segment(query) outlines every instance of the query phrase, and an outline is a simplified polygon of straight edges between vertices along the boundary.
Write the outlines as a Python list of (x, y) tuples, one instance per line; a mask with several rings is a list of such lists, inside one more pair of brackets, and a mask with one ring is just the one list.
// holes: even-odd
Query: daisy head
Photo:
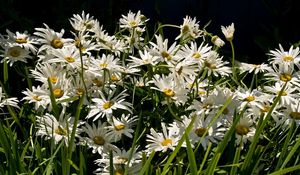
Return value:
[(169, 149), (174, 150), (179, 140), (180, 139), (173, 134), (174, 132), (170, 129), (172, 128), (167, 128), (165, 123), (161, 123), (162, 128), (162, 132), (156, 132), (152, 127), (150, 130), (150, 134), (147, 134), (147, 139), (148, 145), (146, 146), (147, 150), (147, 154), (148, 152), (149, 154), (153, 151), (158, 152), (163, 151), (161, 152), (165, 152)]
[(97, 126), (93, 123), (92, 126), (87, 123), (82, 127), (82, 129), (86, 135), (87, 136), (82, 136), (82, 138), (83, 144), (87, 144), (88, 147), (91, 148), (93, 153), (98, 153), (101, 155), (105, 153), (108, 154), (110, 150), (115, 150), (117, 149), (115, 145), (112, 144), (112, 140), (111, 138), (108, 134), (107, 124), (106, 122), (102, 123), (99, 119)]
[(203, 32), (199, 29), (199, 25), (196, 19), (197, 18), (191, 18), (190, 16), (186, 16), (183, 20), (183, 24), (181, 25), (180, 26), (180, 35), (176, 37), (176, 40), (181, 38), (182, 39), (184, 40), (189, 38), (194, 39), (200, 37)]
[(135, 131), (132, 128), (135, 123), (137, 120), (137, 116), (128, 115), (122, 114), (121, 118), (119, 119), (113, 116), (109, 118), (108, 123), (111, 124), (107, 127), (109, 131), (107, 135), (111, 136), (113, 141), (116, 142), (120, 140), (123, 135), (128, 137), (131, 138), (133, 137), (132, 133)]
[(233, 39), (234, 34), (235, 30), (234, 23), (231, 24), (231, 25), (224, 27), (225, 26), (221, 26), (222, 33), (223, 33), (225, 37), (228, 41), (232, 41)]
[(37, 39), (33, 37), (26, 31), (22, 33), (18, 32), (18, 31), (14, 33), (10, 31), (7, 29), (6, 31), (8, 35), (7, 42), (11, 45), (17, 45), (33, 53), (36, 53), (37, 50), (35, 45), (39, 43), (35, 40)]
[(4, 54), (2, 56), (5, 58), (1, 61), (2, 63), (5, 59), (9, 64), (11, 66), (16, 62), (23, 62), (27, 63), (27, 59), (33, 58), (32, 57), (30, 54), (31, 52), (25, 49), (20, 46), (16, 45), (14, 46), (15, 45), (9, 46), (8, 44), (5, 48)]
[[(73, 127), (73, 121), (74, 119), (69, 115), (64, 115), (64, 113), (61, 114), (58, 120), (51, 114), (47, 113), (45, 115), (41, 116), (37, 116), (37, 129), (36, 135), (44, 137), (46, 140), (49, 139), (54, 139), (55, 144), (57, 144), (61, 141), (65, 141), (65, 144), (68, 145), (69, 139), (71, 136), (72, 131)], [(80, 133), (80, 129), (76, 129), (75, 134), (77, 137)], [(81, 121), (80, 124), (82, 124)]]
[(140, 27), (144, 25), (146, 21), (148, 21), (144, 15), (143, 16), (139, 10), (137, 13), (132, 13), (134, 12), (129, 11), (127, 15), (128, 16), (122, 15), (122, 18), (119, 19), (120, 24), (120, 28), (133, 29), (137, 29), (137, 31), (141, 32), (145, 30)]

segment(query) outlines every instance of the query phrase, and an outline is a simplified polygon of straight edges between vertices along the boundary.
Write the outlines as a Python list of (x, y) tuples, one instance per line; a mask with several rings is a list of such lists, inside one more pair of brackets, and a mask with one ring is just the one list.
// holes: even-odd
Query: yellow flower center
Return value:
[(114, 126), (115, 130), (119, 131), (125, 129), (125, 125), (123, 124), (118, 124), (120, 125), (116, 125)]
[(53, 88), (53, 93), (55, 98), (61, 98), (63, 96), (64, 92), (62, 89), (58, 88), (54, 89)]
[(112, 81), (116, 82), (120, 80), (116, 75), (112, 75), (111, 78)]
[(292, 118), (298, 120), (300, 120), (300, 112), (292, 112), (288, 115)]
[(135, 21), (130, 21), (129, 24), (131, 28), (133, 28), (137, 27), (137, 22)]
[(112, 101), (108, 101), (104, 103), (103, 106), (104, 109), (109, 109), (114, 103)]
[(81, 46), (81, 40), (79, 39), (75, 39), (74, 44), (77, 48), (80, 48)]
[(199, 137), (200, 137), (204, 136), (205, 132), (207, 135), (206, 131), (207, 133), (207, 129), (205, 128), (199, 127), (201, 128), (197, 128), (195, 131), (195, 134)]
[(86, 28), (87, 29), (91, 29), (93, 27), (93, 23), (90, 21), (88, 21), (84, 23), (84, 25)]
[(202, 55), (198, 52), (196, 52), (192, 54), (192, 57), (196, 59), (199, 59), (201, 56)]
[(172, 140), (168, 138), (164, 140), (161, 142), (162, 147), (163, 146), (166, 146), (170, 144), (172, 144)]
[(124, 174), (123, 170), (119, 169), (118, 169), (113, 172), (115, 172), (114, 175), (124, 175)]
[(216, 64), (211, 63), (207, 62), (205, 62), (205, 66), (209, 68), (210, 69), (216, 69), (217, 68)]
[(96, 78), (92, 80), (93, 84), (96, 86), (101, 87), (103, 84), (104, 83), (100, 80)]
[(270, 106), (268, 105), (264, 105), (262, 109), (259, 110), (263, 113), (267, 113), (270, 109)]
[(14, 41), (19, 44), (27, 43), (27, 39), (25, 38), (18, 38)]
[(105, 141), (103, 137), (99, 136), (95, 136), (93, 139), (94, 143), (98, 145), (104, 145), (105, 143)]
[(169, 97), (173, 97), (175, 94), (176, 93), (172, 90), (167, 88), (163, 90), (164, 94)]
[(225, 115), (229, 114), (229, 109), (227, 107), (221, 112)]
[(248, 135), (246, 134), (250, 131), (248, 126), (243, 125), (241, 124), (242, 125), (237, 125), (236, 128), (236, 133), (239, 135)]
[(164, 51), (161, 53), (161, 55), (162, 57), (167, 59), (168, 61), (172, 59), (172, 57), (168, 52)]
[(9, 48), (8, 52), (10, 56), (15, 57), (19, 57), (21, 55), (21, 51), (16, 48), (17, 47), (11, 47), (13, 48)]
[(49, 77), (51, 83), (56, 84), (58, 81), (58, 77), (52, 76), (53, 77)]
[[(281, 96), (287, 96), (287, 92), (285, 91), (283, 91)], [(279, 92), (278, 90), (277, 95), (279, 95), (280, 91)]]
[(178, 70), (179, 71), (175, 71), (179, 74), (177, 75), (181, 75), (183, 69), (182, 65)]
[(107, 63), (103, 63), (99, 65), (102, 69), (104, 69), (108, 67), (108, 64)]
[(51, 46), (56, 49), (58, 49), (62, 48), (64, 43), (61, 41), (61, 39), (56, 38), (58, 39), (53, 39), (51, 42)]
[(279, 77), (281, 81), (287, 82), (291, 80), (292, 79), (292, 75), (290, 74), (281, 74), (280, 77)]
[(184, 25), (182, 28), (182, 33), (186, 33), (190, 31), (190, 29), (188, 25)]
[(291, 56), (287, 56), (283, 57), (283, 59), (285, 62), (289, 62), (294, 60), (295, 59)]
[(54, 132), (55, 133), (59, 135), (67, 135), (67, 131), (63, 128), (59, 126), (57, 126), (59, 127), (55, 129)]
[(128, 158), (126, 157), (119, 157), (118, 160), (119, 163), (124, 164), (128, 162)]
[(82, 96), (84, 93), (84, 89), (80, 88), (77, 88), (76, 94), (79, 96)]
[(68, 63), (71, 63), (75, 62), (75, 59), (72, 57), (68, 56), (64, 58)]
[(37, 96), (33, 96), (33, 99), (37, 101), (41, 101), (42, 100), (39, 96), (35, 95)]
[(244, 97), (244, 101), (250, 102), (255, 100), (255, 97), (250, 95), (251, 96), (249, 96), (245, 98)]

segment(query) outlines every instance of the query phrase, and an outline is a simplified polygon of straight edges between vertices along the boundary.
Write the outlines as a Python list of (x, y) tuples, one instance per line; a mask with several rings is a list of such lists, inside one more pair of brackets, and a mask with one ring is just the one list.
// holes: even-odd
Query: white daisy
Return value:
[(11, 67), (14, 63), (19, 61), (27, 63), (27, 59), (31, 59), (33, 57), (30, 55), (30, 51), (27, 50), (21, 47), (21, 46), (16, 45), (14, 46), (8, 46), (3, 49), (5, 49), (4, 54), (1, 54), (0, 57), (1, 55), (4, 59), (0, 62), (3, 62), (5, 59), (9, 64)]
[(144, 23), (149, 20), (144, 18), (146, 17), (145, 16), (141, 14), (140, 10), (136, 13), (134, 13), (130, 11), (128, 12), (127, 16), (123, 15), (122, 16), (119, 21), (120, 23), (120, 28), (133, 29), (135, 29), (139, 31), (140, 32), (144, 31), (143, 27), (142, 29), (141, 27), (146, 24)]
[(225, 37), (228, 41), (232, 41), (233, 40), (233, 36), (235, 31), (234, 23), (231, 24), (231, 25), (224, 27), (225, 26), (221, 26), (222, 33), (223, 33)]
[[(41, 116), (37, 116), (37, 131), (35, 135), (44, 137), (46, 140), (54, 138), (54, 143), (57, 144), (62, 140), (65, 141), (65, 144), (68, 145), (71, 135), (73, 127), (73, 121), (74, 119), (68, 115), (64, 116), (64, 112), (63, 114), (62, 112), (58, 120), (51, 114), (47, 113), (45, 115)], [(75, 136), (77, 136), (80, 134), (80, 130), (78, 127), (75, 132)], [(83, 122), (79, 122), (79, 126)]]
[(83, 136), (82, 139), (83, 143), (81, 144), (87, 144), (88, 147), (91, 148), (93, 153), (98, 153), (101, 155), (105, 153), (109, 153), (110, 150), (116, 151), (117, 149), (117, 147), (116, 146), (112, 144), (112, 141), (110, 136), (108, 136), (108, 131), (106, 127), (106, 122), (102, 123), (99, 119), (97, 126), (93, 123), (92, 126), (87, 123), (82, 127), (83, 131), (87, 134), (87, 136)]
[(77, 14), (73, 14), (73, 17), (69, 20), (74, 30), (79, 32), (82, 31), (87, 31), (94, 27), (95, 23), (95, 21), (96, 21), (92, 15), (91, 17), (89, 13), (86, 14), (85, 11), (82, 11), (81, 15)]
[(19, 32), (13, 33), (7, 29), (6, 31), (8, 35), (7, 42), (11, 45), (17, 45), (33, 53), (34, 54), (36, 53), (37, 49), (35, 45), (39, 43), (35, 40), (37, 39), (33, 37), (26, 31), (22, 33)]
[(293, 67), (294, 65), (295, 64), (299, 69), (300, 67), (300, 63), (299, 65), (300, 59), (300, 54), (299, 47), (294, 48), (294, 46), (291, 46), (289, 50), (290, 51), (285, 51), (281, 45), (280, 43), (279, 45), (279, 49), (271, 50), (269, 51), (271, 52), (267, 54), (271, 56), (270, 60), (271, 64), (280, 64), (286, 67)]
[(183, 23), (184, 24), (180, 25), (180, 35), (176, 37), (176, 40), (180, 39), (185, 40), (189, 38), (194, 39), (199, 38), (203, 32), (203, 31), (199, 29), (199, 22), (196, 21), (196, 17), (192, 18), (190, 16), (186, 16), (183, 20)]
[(41, 108), (46, 109), (47, 105), (50, 103), (50, 99), (49, 95), (45, 92), (45, 89), (43, 89), (39, 86), (35, 87), (36, 86), (32, 86), (32, 90), (31, 90), (27, 88), (26, 91), (22, 91), (22, 93), (26, 96), (21, 100), (26, 100), (30, 103), (34, 103), (35, 107), (35, 109), (38, 109), (39, 107), (43, 107)]
[(60, 49), (64, 46), (72, 43), (73, 41), (73, 39), (63, 38), (65, 32), (64, 28), (63, 30), (62, 28), (60, 32), (56, 32), (52, 29), (47, 26), (49, 25), (44, 24), (45, 28), (35, 28), (36, 32), (34, 32), (34, 35), (38, 36), (38, 37), (37, 41), (41, 43), (43, 45), (39, 48), (39, 52), (50, 49), (51, 52), (51, 49)]
[(213, 75), (217, 77), (220, 75), (223, 76), (229, 76), (232, 72), (230, 67), (226, 66), (228, 63), (227, 61), (223, 61), (221, 56), (220, 58), (219, 55), (216, 51), (210, 51), (204, 62), (204, 68), (208, 70), (208, 76)]
[(119, 119), (114, 116), (110, 117), (108, 121), (109, 124), (111, 124), (107, 127), (109, 131), (108, 130), (108, 135), (111, 136), (113, 141), (116, 142), (120, 140), (123, 135), (127, 136), (127, 137), (131, 138), (133, 137), (132, 133), (135, 131), (131, 128), (136, 124), (137, 118), (138, 120), (137, 116), (128, 115), (122, 114), (121, 118)]
[(146, 146), (146, 151), (149, 155), (152, 151), (158, 152), (163, 151), (161, 152), (165, 152), (169, 149), (174, 150), (179, 140), (179, 138), (174, 135), (174, 131), (170, 130), (167, 129), (166, 124), (162, 122), (161, 124), (162, 128), (162, 133), (157, 133), (152, 127), (150, 130), (150, 134), (147, 134), (147, 139), (145, 140), (149, 143)]
[(112, 89), (114, 90), (110, 90), (106, 96), (102, 91), (98, 91), (100, 95), (101, 98), (94, 98), (90, 99), (95, 103), (93, 104), (91, 104), (89, 113), (86, 117), (87, 119), (93, 117), (93, 121), (97, 120), (99, 118), (103, 118), (104, 116), (108, 117), (112, 115), (114, 110), (120, 109), (124, 110), (128, 112), (132, 113), (131, 108), (132, 108), (132, 104), (126, 101), (125, 102), (125, 97), (129, 95), (125, 93), (127, 91), (125, 90), (123, 91), (118, 94), (119, 95), (114, 96), (116, 92), (116, 89)]
[(5, 106), (12, 106), (18, 108), (19, 108), (18, 106), (18, 102), (19, 102), (16, 97), (7, 98), (5, 93), (2, 92), (2, 88), (0, 85), (0, 109)]
[(215, 46), (220, 47), (224, 46), (225, 44), (225, 42), (220, 38), (216, 35), (214, 35), (213, 37), (212, 35), (211, 41)]

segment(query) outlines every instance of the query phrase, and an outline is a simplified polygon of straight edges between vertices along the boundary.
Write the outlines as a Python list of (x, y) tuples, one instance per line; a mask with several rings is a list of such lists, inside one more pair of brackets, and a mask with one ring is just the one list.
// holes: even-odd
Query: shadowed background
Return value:
[[(224, 38), (220, 28), (221, 25), (226, 26), (234, 22), (236, 30), (235, 35), (234, 42), (236, 50), (237, 60), (244, 61), (251, 63), (261, 63), (267, 59), (266, 53), (271, 49), (277, 48), (280, 42), (287, 50), (291, 45), (300, 41), (300, 29), (296, 27), (299, 20), (300, 4), (300, 0), (245, 0), (241, 1), (235, 0), (156, 0), (88, 0), (84, 1), (80, 0), (51, 1), (47, 0), (43, 1), (5, 0), (0, 0), (0, 30), (1, 34), (5, 34), (5, 29), (22, 32), (26, 30), (32, 33), (35, 27), (43, 27), (43, 23), (58, 31), (63, 28), (68, 32), (70, 28), (69, 19), (75, 14), (81, 14), (82, 10), (99, 20), (100, 22), (109, 33), (113, 34), (118, 21), (122, 14), (126, 15), (129, 10), (136, 12), (140, 10), (146, 17), (150, 18), (148, 25), (151, 32), (156, 22), (167, 23), (179, 25), (183, 23), (183, 19), (187, 14), (198, 19), (201, 28), (210, 21), (211, 22), (207, 30)], [(177, 36), (179, 31), (174, 29), (169, 29), (166, 33), (166, 37), (172, 39)], [(230, 52), (229, 43), (222, 49)]]

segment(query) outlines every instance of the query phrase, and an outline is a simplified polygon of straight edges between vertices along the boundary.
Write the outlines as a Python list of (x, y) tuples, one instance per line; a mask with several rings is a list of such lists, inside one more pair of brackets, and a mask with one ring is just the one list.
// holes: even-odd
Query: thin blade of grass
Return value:
[(187, 135), (188, 134), (184, 134), (185, 139), (186, 143), (187, 149), (188, 158), (190, 167), (190, 171), (192, 175), (197, 175), (197, 166), (195, 158), (195, 155), (192, 148), (191, 144)]

